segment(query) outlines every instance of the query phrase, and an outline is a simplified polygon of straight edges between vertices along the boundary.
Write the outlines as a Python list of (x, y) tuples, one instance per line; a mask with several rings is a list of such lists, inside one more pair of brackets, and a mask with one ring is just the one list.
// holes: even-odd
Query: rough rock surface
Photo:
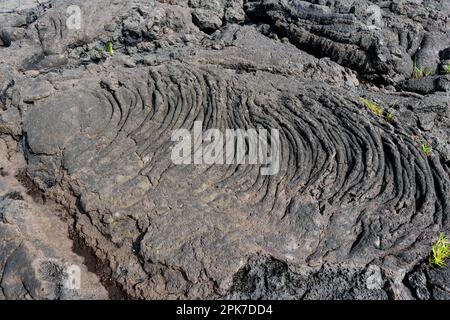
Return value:
[[(0, 141), (0, 173), (2, 177), (0, 185), (0, 266), (2, 273), (0, 284), (0, 299), (104, 299), (108, 297), (108, 292), (100, 283), (98, 276), (89, 270), (85, 259), (73, 251), (73, 244), (70, 238), (65, 211), (48, 201), (45, 202), (33, 185), (25, 175), (26, 163), (22, 155), (13, 147), (15, 143), (12, 139), (3, 137)], [(75, 286), (66, 285), (73, 266), (79, 267), (82, 273), (80, 290)]]
[[(73, 0), (21, 1), (0, 0), (0, 298), (24, 299), (123, 298), (134, 299), (195, 298), (268, 299), (450, 299), (450, 269), (431, 270), (426, 263), (432, 243), (440, 232), (450, 232), (450, 76), (442, 71), (450, 58), (449, 2), (445, 1), (261, 0), (170, 0), (163, 1)], [(170, 140), (174, 129), (192, 129), (199, 120), (205, 129), (278, 129), (280, 133), (280, 172), (262, 176), (265, 165), (175, 165), (170, 156), (175, 143)], [(81, 290), (69, 290), (64, 286), (65, 266), (73, 264), (81, 266)], [(371, 112), (360, 100), (369, 99), (386, 109), (382, 115)], [(81, 10), (79, 29), (67, 24), (73, 17), (73, 5)], [(426, 69), (427, 77), (412, 77), (414, 66)], [(421, 145), (424, 141), (432, 147), (431, 155), (425, 154)]]

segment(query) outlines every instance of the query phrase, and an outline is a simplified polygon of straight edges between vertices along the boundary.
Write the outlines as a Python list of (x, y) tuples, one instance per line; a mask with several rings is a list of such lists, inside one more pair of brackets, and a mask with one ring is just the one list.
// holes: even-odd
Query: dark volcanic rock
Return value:
[[(390, 1), (253, 1), (63, 1), (34, 4), (1, 14), (0, 81), (0, 227), (0, 273), (3, 277), (1, 298), (64, 298), (101, 297), (115, 290), (126, 298), (326, 299), (447, 299), (450, 291), (446, 284), (449, 270), (429, 270), (424, 263), (439, 232), (449, 232), (450, 194), (450, 123), (448, 75), (437, 74), (449, 47), (448, 6), (440, 1)], [(267, 176), (267, 164), (175, 164), (171, 157), (176, 144), (171, 137), (176, 128), (191, 132), (198, 124), (203, 131), (211, 129), (276, 130), (279, 134), (279, 166)], [(103, 268), (94, 270), (86, 257), (83, 268), (92, 280), (84, 292), (64, 292), (64, 263), (84, 260), (74, 254), (76, 246)], [(71, 29), (66, 23), (69, 5), (78, 5), (83, 19), (79, 29)], [(412, 80), (413, 62), (435, 74)], [(378, 115), (363, 104), (362, 97), (375, 101), (384, 110)], [(51, 224), (64, 245), (57, 246), (46, 225)], [(429, 156), (423, 150), (424, 140), (433, 148)], [(12, 171), (7, 168), (18, 161), (21, 165)], [(252, 153), (249, 139), (244, 154)], [(69, 243), (67, 225), (74, 244)]]
[(315, 272), (301, 274), (300, 272), (289, 269), (288, 265), (280, 261), (264, 257), (252, 257), (250, 261), (235, 275), (234, 282), (229, 298), (236, 299), (304, 299), (308, 300), (327, 299), (338, 299), (384, 300), (389, 297), (384, 289), (384, 280), (379, 267), (374, 266), (370, 266), (366, 273), (361, 274), (361, 270), (354, 269), (343, 266), (338, 268), (326, 266)]
[(450, 46), (450, 33), (448, 25), (448, 16), (450, 9), (444, 1), (429, 1), (422, 3), (403, 1), (395, 1), (380, 3), (376, 1), (296, 1), (248, 0), (245, 6), (247, 13), (252, 20), (269, 23), (274, 33), (287, 38), (300, 49), (321, 57), (329, 57), (340, 64), (359, 71), (367, 79), (393, 82), (409, 77), (412, 73), (413, 63), (411, 57), (415, 56), (419, 64), (431, 72), (435, 72), (439, 62), (439, 52)]

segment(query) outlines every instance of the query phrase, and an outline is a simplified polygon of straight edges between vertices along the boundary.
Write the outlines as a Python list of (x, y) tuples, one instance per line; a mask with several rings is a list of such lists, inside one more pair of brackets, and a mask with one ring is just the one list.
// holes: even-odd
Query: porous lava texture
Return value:
[[(20, 1), (0, 0), (0, 299), (392, 299), (450, 299), (450, 268), (432, 269), (427, 264), (432, 245), (440, 233), (450, 233), (450, 20), (450, 2), (434, 0), (307, 0), (128, 0), (38, 0)], [(201, 123), (203, 129), (279, 130), (279, 171), (270, 175), (261, 174), (264, 164), (175, 164), (171, 157), (174, 146), (172, 135), (175, 129), (193, 130), (195, 123)], [(66, 288), (66, 266), (75, 264), (81, 268), (81, 288)], [(74, 5), (81, 15), (79, 28), (70, 27)]]

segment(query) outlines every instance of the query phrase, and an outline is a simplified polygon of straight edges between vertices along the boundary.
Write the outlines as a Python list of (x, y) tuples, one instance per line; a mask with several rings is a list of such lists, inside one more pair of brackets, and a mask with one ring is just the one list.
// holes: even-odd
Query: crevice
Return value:
[[(130, 298), (120, 286), (114, 281), (112, 276), (113, 272), (106, 262), (99, 259), (92, 248), (90, 248), (76, 232), (74, 226), (76, 222), (76, 217), (67, 209), (62, 205), (51, 200), (51, 204), (57, 207), (58, 211), (66, 213), (63, 217), (58, 217), (66, 224), (68, 224), (69, 238), (72, 242), (72, 248), (74, 253), (84, 259), (84, 265), (87, 267), (88, 271), (98, 276), (100, 283), (106, 290), (110, 299), (117, 300), (124, 300)], [(16, 174), (16, 179), (25, 187), (27, 191), (26, 193), (39, 205), (49, 205), (49, 200), (44, 193), (26, 173), (26, 169), (22, 169)], [(77, 210), (81, 212), (82, 208), (77, 201)], [(69, 221), (73, 221), (71, 226)]]
[(73, 251), (78, 255), (84, 258), (84, 263), (88, 270), (89, 271), (95, 274), (99, 277), (101, 283), (107, 291), (110, 299), (115, 300), (123, 300), (132, 299), (123, 289), (112, 277), (113, 272), (111, 268), (108, 266), (107, 262), (103, 261), (97, 257), (93, 249), (89, 247), (81, 237), (75, 232), (73, 226), (69, 233), (71, 238), (73, 242)]

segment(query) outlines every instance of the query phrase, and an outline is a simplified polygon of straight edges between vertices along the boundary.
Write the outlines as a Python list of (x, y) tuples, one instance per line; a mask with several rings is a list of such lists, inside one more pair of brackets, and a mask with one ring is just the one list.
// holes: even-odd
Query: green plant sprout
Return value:
[(386, 116), (386, 120), (390, 122), (394, 122), (395, 118), (395, 114), (397, 107), (397, 101), (395, 101), (390, 107), (390, 108), (387, 112)]
[(389, 122), (393, 122), (395, 119), (395, 110), (393, 109), (395, 105), (395, 102), (392, 106), (390, 110), (385, 109), (375, 102), (367, 99), (362, 98), (361, 100), (364, 106), (367, 108), (377, 116), (379, 117), (383, 117)]
[(375, 102), (363, 98), (361, 100), (364, 105), (365, 106), (376, 115), (380, 117), (382, 117), (384, 112), (383, 108), (381, 107)]
[(421, 141), (421, 147), (423, 152), (426, 156), (430, 156), (432, 152), (432, 148), (427, 142), (423, 141), (422, 143)]
[(429, 265), (433, 268), (444, 268), (446, 265), (447, 260), (450, 258), (450, 243), (447, 238), (445, 234), (442, 233), (439, 237), (437, 241), (433, 244), (432, 251), (429, 257)]
[(395, 111), (391, 110), (387, 112), (386, 116), (386, 120), (390, 122), (393, 122), (395, 119)]
[(114, 54), (113, 44), (112, 41), (108, 41), (106, 47), (107, 52), (111, 55), (115, 55)]
[(413, 73), (412, 75), (413, 79), (418, 79), (432, 75), (431, 74), (431, 72), (428, 72), (425, 67), (419, 67), (417, 61), (417, 57), (414, 58), (413, 67)]
[(413, 135), (412, 137), (414, 141), (415, 141), (419, 144), (422, 151), (426, 156), (430, 156), (432, 152), (432, 148), (425, 139), (422, 138), (416, 135)]

